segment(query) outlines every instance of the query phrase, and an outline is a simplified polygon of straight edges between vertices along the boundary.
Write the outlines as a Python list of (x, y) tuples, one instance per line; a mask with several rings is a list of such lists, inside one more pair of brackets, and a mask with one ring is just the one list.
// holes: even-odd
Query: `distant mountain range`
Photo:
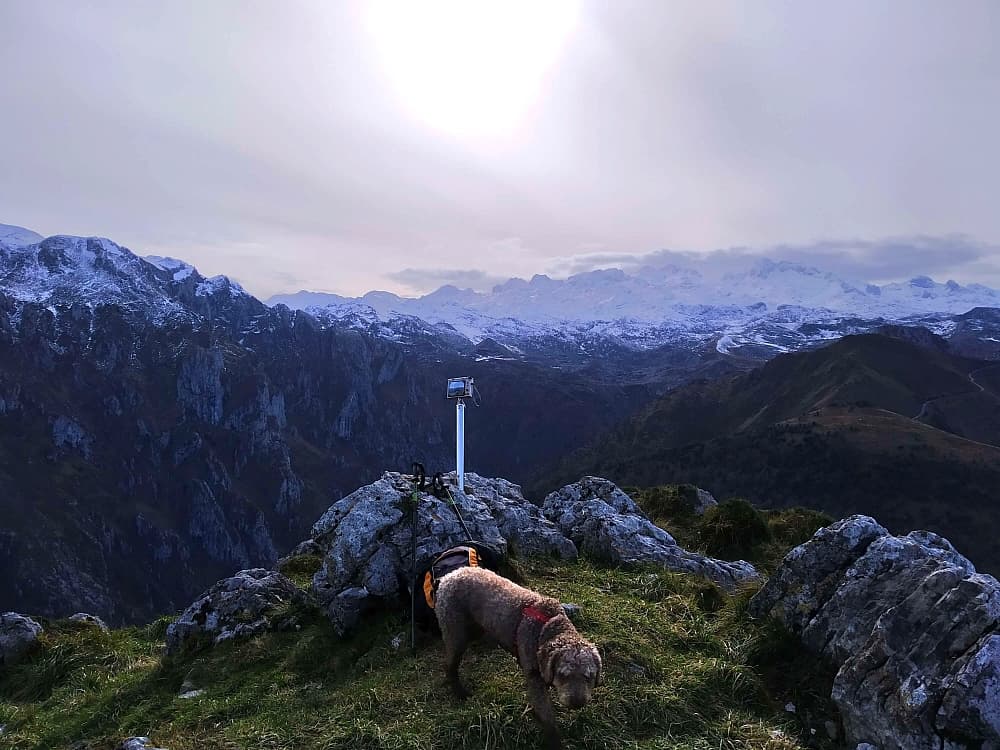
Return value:
[[(938, 283), (925, 276), (883, 286), (847, 281), (827, 272), (799, 264), (765, 259), (747, 260), (741, 270), (715, 274), (707, 262), (644, 267), (630, 273), (615, 269), (581, 273), (562, 280), (537, 275), (530, 280), (512, 279), (484, 293), (447, 286), (414, 300), (385, 292), (371, 292), (357, 299), (312, 292), (273, 296), (267, 303), (308, 310), (323, 320), (346, 322), (360, 328), (392, 327), (406, 317), (449, 328), (475, 342), (487, 337), (515, 348), (533, 349), (532, 341), (563, 338), (586, 349), (602, 340), (614, 340), (638, 348), (654, 348), (668, 343), (716, 347), (720, 353), (763, 359), (847, 334), (864, 332), (891, 321), (923, 326), (948, 336), (963, 326), (959, 316), (977, 308), (1000, 308), (1000, 292), (981, 285), (963, 286), (955, 282)], [(989, 349), (1000, 355), (999, 337), (983, 337)]]
[[(487, 293), (447, 286), (417, 299), (374, 290), (357, 299), (306, 291), (271, 297), (266, 303), (309, 312), (322, 327), (349, 329), (406, 344), (430, 336), (467, 349), (483, 345), (483, 359), (532, 359), (574, 368), (630, 352), (630, 356), (667, 346), (706, 355), (712, 350), (732, 360), (764, 361), (780, 353), (805, 349), (846, 335), (870, 332), (888, 324), (922, 326), (953, 341), (965, 352), (989, 359), (1000, 355), (1000, 292), (984, 286), (936, 282), (925, 276), (881, 286), (842, 279), (830, 273), (796, 263), (749, 258), (739, 268), (730, 263), (724, 273), (698, 262), (642, 267), (630, 273), (615, 269), (586, 272), (562, 280), (541, 276), (509, 280)], [(140, 258), (108, 239), (56, 236), (44, 239), (28, 229), (0, 224), (0, 290), (20, 300), (56, 304), (63, 302), (116, 303), (141, 307), (157, 323), (178, 318), (200, 319), (232, 305), (218, 303), (223, 297), (245, 301), (259, 313), (264, 306), (225, 275), (206, 279), (185, 261), (155, 256)]]

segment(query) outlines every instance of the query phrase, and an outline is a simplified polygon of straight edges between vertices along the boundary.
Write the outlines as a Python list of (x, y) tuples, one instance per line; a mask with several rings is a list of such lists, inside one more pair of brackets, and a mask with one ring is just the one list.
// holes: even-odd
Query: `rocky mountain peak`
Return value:
[(44, 239), (41, 235), (31, 230), (18, 226), (4, 224), (0, 224), (0, 246), (5, 244), (10, 247), (36, 243)]
[(92, 308), (101, 305), (118, 305), (132, 316), (149, 320), (159, 325), (172, 321), (197, 321), (218, 318), (228, 321), (243, 321), (250, 313), (263, 314), (267, 310), (238, 284), (224, 275), (205, 279), (191, 264), (173, 258), (156, 256), (144, 258), (107, 238), (58, 235), (42, 238), (32, 233), (10, 231), (0, 237), (0, 291), (17, 301), (40, 303), (50, 308), (83, 304)]

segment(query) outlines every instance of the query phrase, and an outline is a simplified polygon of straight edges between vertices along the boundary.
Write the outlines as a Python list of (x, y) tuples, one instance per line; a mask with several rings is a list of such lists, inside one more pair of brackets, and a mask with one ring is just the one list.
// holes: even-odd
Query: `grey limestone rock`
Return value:
[(102, 619), (93, 615), (81, 612), (72, 615), (67, 619), (71, 622), (96, 628), (103, 632), (108, 632), (108, 627)]
[(771, 580), (751, 602), (750, 614), (776, 616), (812, 650), (823, 655), (838, 667), (832, 695), (842, 714), (847, 741), (884, 750), (967, 750), (974, 748), (1000, 748), (1000, 585), (992, 576), (982, 575), (940, 535), (921, 531), (894, 537), (869, 517), (853, 516), (818, 531), (811, 540), (791, 551)]
[(810, 541), (791, 550), (778, 569), (751, 601), (750, 612), (754, 617), (773, 615), (793, 631), (800, 633), (833, 594), (845, 570), (863, 554), (874, 539), (888, 535), (888, 531), (868, 516), (851, 516), (817, 531)]
[(709, 492), (700, 488), (696, 488), (696, 501), (692, 509), (696, 515), (703, 515), (711, 507), (718, 505), (716, 498)]
[(40, 624), (29, 617), (13, 612), (0, 613), (0, 667), (13, 665), (23, 657), (37, 641), (43, 630)]
[[(509, 544), (521, 554), (557, 556), (568, 559), (576, 558), (576, 548), (536, 507), (525, 501), (518, 486), (500, 479), (487, 479), (472, 473), (466, 474), (466, 494), (458, 491), (452, 474), (445, 477), (462, 520), (448, 501), (424, 492), (418, 494), (415, 518), (408, 508), (413, 486), (409, 477), (389, 471), (380, 480), (360, 488), (333, 505), (313, 526), (312, 541), (323, 551), (323, 565), (313, 578), (313, 591), (337, 631), (344, 634), (355, 626), (365, 610), (379, 603), (399, 604), (409, 596), (412, 571), (424, 567), (444, 549), (472, 540), (482, 543), (501, 556), (507, 553)], [(416, 524), (416, 554), (414, 558), (412, 523)], [(313, 546), (304, 542), (300, 548), (314, 550)]]
[(545, 517), (540, 508), (524, 498), (519, 486), (501, 478), (487, 479), (475, 474), (467, 474), (465, 478), (466, 496), (484, 503), (498, 524), (499, 529), (512, 551), (521, 556), (555, 555), (563, 559), (572, 560), (577, 558), (577, 548), (552, 521)]
[(210, 637), (215, 644), (229, 639), (254, 635), (269, 629), (274, 629), (284, 624), (275, 617), (286, 604), (304, 604), (307, 598), (289, 579), (277, 572), (258, 568), (241, 571), (231, 577), (219, 581), (187, 608), (178, 619), (168, 627), (166, 634), (167, 654), (179, 653), (189, 640), (202, 636)]
[(582, 608), (580, 605), (573, 603), (563, 603), (561, 606), (566, 616), (572, 621), (577, 622), (582, 613)]
[(579, 481), (566, 486), (546, 496), (542, 510), (577, 546), (580, 551), (595, 559), (612, 564), (630, 564), (653, 563), (669, 570), (703, 576), (727, 588), (732, 588), (744, 582), (758, 579), (759, 575), (752, 565), (744, 561), (728, 562), (692, 553), (680, 547), (671, 535), (651, 522), (628, 495), (609, 480), (597, 477), (585, 477)]
[[(444, 477), (468, 533), (448, 499), (440, 499), (426, 492), (419, 493), (415, 518), (408, 507), (412, 490), (411, 477), (388, 471), (380, 480), (360, 488), (332, 505), (312, 528), (312, 538), (296, 547), (304, 553), (322, 552), (323, 565), (313, 578), (313, 592), (339, 634), (352, 630), (368, 608), (382, 604), (399, 605), (408, 599), (413, 571), (423, 569), (440, 551), (473, 539), (503, 556), (509, 551), (524, 556), (552, 556), (573, 561), (580, 549), (595, 558), (613, 563), (656, 563), (668, 569), (702, 575), (728, 587), (759, 577), (749, 563), (714, 560), (682, 550), (668, 533), (652, 524), (628, 495), (608, 480), (588, 477), (549, 496), (541, 507), (524, 499), (519, 486), (499, 478), (488, 479), (473, 473), (465, 474), (465, 493), (458, 491), (453, 473)], [(416, 555), (412, 526), (416, 522)]]
[(119, 744), (117, 750), (166, 750), (163, 748), (158, 748), (153, 746), (153, 742), (149, 737), (141, 736), (133, 736), (125, 739)]

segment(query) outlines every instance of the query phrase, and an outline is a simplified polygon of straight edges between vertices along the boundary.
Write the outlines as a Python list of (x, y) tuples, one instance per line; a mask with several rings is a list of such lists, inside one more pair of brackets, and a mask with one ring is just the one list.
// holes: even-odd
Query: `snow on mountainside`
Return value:
[(174, 281), (182, 281), (196, 271), (194, 267), (182, 261), (169, 257), (150, 255), (143, 258), (148, 262), (163, 270), (171, 272)]
[(513, 318), (534, 322), (605, 320), (628, 320), (658, 323), (687, 317), (693, 307), (754, 308), (762, 304), (772, 311), (786, 305), (853, 315), (900, 317), (937, 313), (958, 314), (977, 306), (992, 307), (1000, 305), (1000, 292), (980, 285), (962, 286), (951, 280), (941, 285), (926, 277), (880, 286), (843, 280), (830, 273), (797, 264), (760, 259), (744, 271), (713, 278), (691, 268), (641, 269), (632, 275), (616, 269), (586, 272), (559, 281), (540, 274), (530, 280), (512, 279), (484, 293), (447, 286), (420, 298), (402, 298), (387, 292), (372, 292), (355, 299), (313, 292), (272, 296), (268, 304), (282, 303), (294, 309), (335, 306), (370, 308), (380, 315), (411, 314), (430, 320), (451, 320), (460, 309), (493, 319)]
[[(431, 338), (451, 348), (495, 342), (517, 355), (559, 355), (579, 359), (614, 355), (623, 348), (642, 352), (668, 345), (760, 360), (891, 323), (922, 325), (941, 335), (956, 335), (982, 356), (1000, 356), (1000, 325), (989, 315), (974, 312), (1000, 308), (1000, 292), (983, 286), (936, 282), (925, 276), (880, 286), (850, 280), (798, 263), (747, 257), (741, 264), (727, 263), (725, 269), (691, 260), (642, 266), (629, 273), (619, 269), (596, 270), (557, 280), (540, 274), (528, 280), (513, 278), (485, 293), (448, 285), (420, 298), (405, 298), (379, 290), (354, 298), (308, 291), (272, 297), (267, 303), (310, 312), (322, 326), (357, 329), (377, 337), (410, 344)], [(266, 324), (267, 308), (226, 276), (206, 278), (185, 261), (163, 256), (139, 257), (110, 240), (57, 235), (44, 239), (27, 229), (0, 224), (0, 292), (17, 300), (56, 305), (115, 303), (158, 324), (176, 318), (218, 322), (249, 333)]]
[(695, 264), (648, 266), (629, 274), (619, 269), (590, 271), (561, 280), (538, 274), (529, 280), (512, 279), (484, 293), (447, 286), (420, 298), (403, 298), (387, 292), (372, 292), (355, 299), (312, 292), (273, 296), (267, 303), (308, 310), (329, 320), (390, 322), (400, 316), (418, 318), (434, 325), (446, 325), (474, 341), (491, 339), (514, 344), (520, 339), (555, 335), (580, 342), (583, 347), (589, 339), (612, 338), (640, 349), (675, 341), (714, 342), (719, 353), (728, 354), (741, 350), (756, 357), (797, 349), (816, 341), (868, 330), (889, 321), (925, 324), (937, 333), (946, 333), (955, 325), (951, 317), (976, 308), (1000, 308), (1000, 292), (978, 285), (962, 286), (953, 281), (941, 284), (922, 276), (906, 282), (880, 286), (842, 279), (833, 274), (796, 263), (753, 258), (741, 270), (722, 273)]
[(17, 226), (0, 224), (0, 242), (12, 247), (17, 246), (31, 244), (43, 240), (42, 236), (30, 230)]
[(59, 235), (43, 238), (27, 230), (6, 232), (0, 239), (0, 292), (20, 301), (41, 303), (49, 306), (79, 303), (94, 305), (112, 303), (158, 323), (175, 318), (198, 318), (206, 315), (206, 299), (258, 303), (237, 284), (222, 276), (205, 279), (189, 264), (173, 259), (154, 256), (145, 260), (109, 239)]

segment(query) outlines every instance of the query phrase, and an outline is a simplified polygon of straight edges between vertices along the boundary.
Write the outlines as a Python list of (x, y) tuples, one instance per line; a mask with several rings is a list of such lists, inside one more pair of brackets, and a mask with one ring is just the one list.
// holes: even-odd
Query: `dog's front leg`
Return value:
[(543, 730), (546, 748), (550, 750), (561, 750), (562, 746), (561, 740), (556, 726), (555, 711), (548, 694), (548, 688), (538, 671), (526, 675), (526, 682), (527, 694), (535, 715)]
[(460, 700), (464, 700), (471, 695), (471, 691), (462, 683), (459, 673), (459, 667), (468, 645), (468, 639), (466, 630), (460, 627), (450, 629), (444, 633), (445, 647), (446, 679), (456, 697)]

